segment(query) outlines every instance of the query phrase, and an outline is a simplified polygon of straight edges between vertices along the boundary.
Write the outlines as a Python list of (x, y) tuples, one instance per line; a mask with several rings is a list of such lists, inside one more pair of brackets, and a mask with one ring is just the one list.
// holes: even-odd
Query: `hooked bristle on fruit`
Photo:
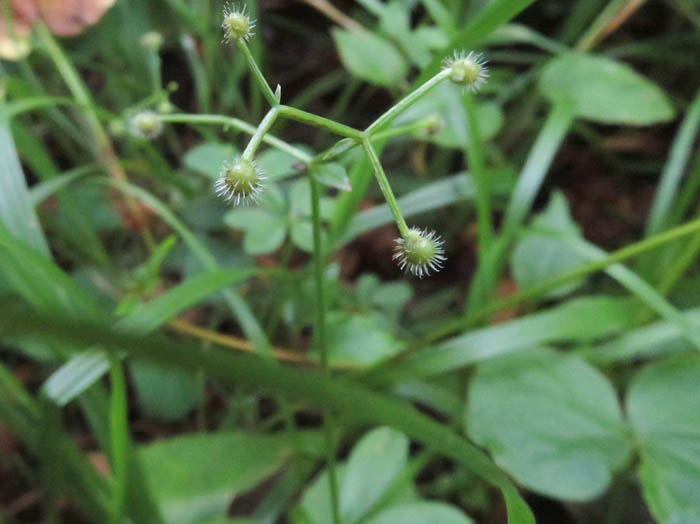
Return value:
[(422, 230), (418, 228), (411, 228), (406, 235), (395, 240), (395, 244), (393, 259), (396, 260), (401, 269), (412, 273), (420, 278), (424, 276), (429, 276), (431, 272), (437, 272), (441, 270), (443, 264), (446, 259), (443, 248), (444, 242), (434, 231)]
[(460, 51), (455, 51), (453, 57), (449, 58), (444, 61), (444, 69), (449, 71), (451, 81), (473, 92), (477, 92), (486, 82), (489, 75), (488, 70), (486, 66), (487, 62), (480, 53)]
[(264, 188), (263, 182), (266, 178), (259, 167), (252, 161), (241, 158), (236, 158), (232, 162), (228, 162), (223, 165), (218, 179), (215, 184), (215, 193), (226, 201), (232, 201), (236, 206), (259, 202), (260, 196)]
[(239, 6), (233, 4), (224, 7), (222, 27), (224, 32), (224, 40), (227, 42), (233, 42), (240, 39), (246, 41), (255, 34), (253, 30), (256, 24), (247, 14), (245, 5)]

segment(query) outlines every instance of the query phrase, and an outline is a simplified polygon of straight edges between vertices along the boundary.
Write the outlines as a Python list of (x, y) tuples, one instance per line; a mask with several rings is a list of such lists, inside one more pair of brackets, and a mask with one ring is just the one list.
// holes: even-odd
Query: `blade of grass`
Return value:
[(12, 234), (45, 255), (50, 256), (47, 242), (40, 225), (29, 195), (27, 185), (10, 130), (8, 118), (4, 108), (0, 107), (0, 220)]
[(700, 127), (700, 89), (690, 106), (673, 142), (669, 156), (656, 189), (645, 231), (646, 237), (655, 234), (662, 230), (668, 221), (672, 206), (683, 174), (693, 151), (693, 147)]
[(127, 465), (128, 433), (127, 403), (126, 384), (121, 361), (112, 355), (110, 367), (110, 381), (111, 385), (110, 410), (111, 462), (114, 480), (113, 496), (110, 519), (111, 524), (120, 524), (122, 520), (127, 489), (126, 484), (128, 476)]
[(365, 389), (357, 384), (339, 377), (331, 377), (297, 368), (287, 368), (253, 355), (233, 354), (221, 351), (205, 351), (180, 342), (153, 336), (137, 337), (115, 331), (109, 324), (92, 324), (38, 314), (14, 305), (2, 304), (0, 308), (0, 329), (10, 335), (34, 330), (42, 340), (61, 340), (84, 346), (99, 344), (116, 354), (126, 350), (132, 355), (156, 362), (186, 369), (201, 368), (210, 376), (232, 385), (246, 385), (267, 390), (293, 398), (302, 398), (341, 414), (338, 420), (350, 426), (389, 425), (405, 433), (412, 438), (429, 446), (437, 452), (460, 463), (503, 492), (508, 510), (510, 524), (534, 524), (535, 520), (530, 510), (508, 477), (483, 453), (463, 437), (405, 404)]

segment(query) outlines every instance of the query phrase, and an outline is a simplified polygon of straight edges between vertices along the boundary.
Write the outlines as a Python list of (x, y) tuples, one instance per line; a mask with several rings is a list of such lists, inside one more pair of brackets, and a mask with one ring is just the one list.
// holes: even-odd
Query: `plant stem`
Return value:
[(279, 104), (274, 93), (267, 82), (245, 41), (241, 37), (238, 40), (238, 45), (244, 54), (247, 61), (256, 81), (261, 89), (263, 94), (271, 106), (276, 106)]
[[(313, 231), (313, 253), (317, 316), (315, 334), (316, 342), (320, 351), (322, 367), (325, 374), (330, 377), (330, 368), (327, 344), (326, 345), (325, 321), (324, 270), (324, 258), (322, 242), (322, 226), (320, 212), (320, 198), (319, 185), (312, 174), (309, 178), (311, 193), (311, 204)], [(331, 414), (327, 408), (324, 412), (324, 436), (326, 447), (328, 473), (331, 505), (334, 524), (340, 524), (340, 516), (338, 496), (338, 486), (335, 468), (335, 448), (333, 440), (333, 427)]]
[(471, 93), (467, 93), (464, 97), (464, 103), (467, 119), (467, 137), (466, 152), (468, 159), (468, 166), (474, 177), (476, 192), (476, 203), (479, 241), (479, 253), (482, 254), (488, 247), (493, 235), (487, 174), (485, 168), (482, 145), (479, 131), (475, 100)]
[(127, 399), (125, 379), (120, 359), (111, 354), (110, 377), (111, 386), (110, 407), (110, 432), (112, 465), (114, 480), (114, 492), (111, 519), (111, 524), (121, 524), (126, 494), (128, 433), (127, 424)]
[(366, 130), (367, 135), (373, 134), (390, 123), (391, 121), (421, 98), (450, 74), (448, 70), (442, 70), (423, 84), (405, 97), (374, 121)]
[(401, 213), (397, 202), (380, 161), (368, 138), (365, 138), (362, 143), (364, 149), (372, 165), (378, 183), (388, 205), (394, 217), (401, 236), (404, 237), (408, 234), (409, 229)]
[[(83, 113), (84, 118), (95, 141), (95, 155), (98, 161), (109, 175), (119, 182), (124, 183), (129, 181), (121, 166), (106, 132), (102, 126), (93, 107), (93, 102), (86, 87), (63, 51), (47, 29), (45, 25), (39, 23), (36, 27), (36, 33), (41, 43), (61, 75)], [(128, 195), (124, 195), (126, 206), (138, 225), (145, 243), (149, 250), (153, 249), (154, 243), (144, 215), (134, 199)]]
[(256, 131), (253, 135), (242, 155), (243, 160), (252, 160), (258, 147), (269, 130), (274, 123), (279, 113), (279, 107), (274, 105), (268, 112), (259, 125)]
[[(194, 125), (198, 124), (209, 125), (220, 125), (226, 127), (231, 127), (243, 132), (253, 135), (258, 131), (256, 127), (244, 121), (237, 118), (219, 115), (197, 114), (177, 114), (159, 115), (160, 120), (165, 123), (181, 123)], [(314, 157), (278, 138), (266, 133), (262, 138), (262, 141), (279, 150), (287, 153), (305, 163), (311, 162)]]
[(281, 115), (291, 119), (317, 127), (326, 129), (338, 135), (360, 141), (362, 140), (364, 136), (362, 131), (351, 127), (317, 115), (285, 105), (279, 105)]
[(451, 334), (468, 328), (499, 311), (539, 297), (561, 285), (581, 278), (617, 263), (654, 249), (664, 244), (700, 231), (700, 218), (655, 236), (650, 237), (622, 248), (600, 259), (563, 274), (555, 276), (526, 288), (503, 299), (493, 301), (488, 305), (472, 312), (468, 312), (460, 318), (451, 321), (434, 331), (420, 343), (427, 344)]

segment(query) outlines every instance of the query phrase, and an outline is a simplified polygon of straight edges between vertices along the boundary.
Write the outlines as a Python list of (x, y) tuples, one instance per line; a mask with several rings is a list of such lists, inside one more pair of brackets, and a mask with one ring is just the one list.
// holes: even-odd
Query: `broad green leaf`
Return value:
[(278, 180), (300, 173), (296, 166), (300, 161), (286, 152), (271, 148), (259, 154), (256, 159), (257, 164), (263, 172), (265, 176), (273, 180)]
[[(350, 524), (365, 521), (361, 518), (370, 510), (375, 511), (380, 508), (373, 507), (385, 493), (391, 483), (405, 466), (408, 454), (408, 441), (403, 434), (389, 428), (377, 428), (367, 433), (354, 447), (347, 461), (338, 465), (336, 473), (340, 487), (341, 522)], [(305, 490), (299, 509), (307, 521), (315, 524), (332, 523), (332, 513), (329, 492), (328, 472), (324, 469)], [(411, 483), (381, 502), (388, 507), (395, 503), (413, 500), (415, 496)], [(306, 522), (297, 518), (295, 522)]]
[(409, 441), (403, 433), (387, 427), (382, 427), (373, 430), (365, 435), (354, 447), (347, 462), (339, 492), (339, 501), (341, 520), (348, 523), (356, 522), (376, 503), (405, 466), (408, 456)]
[(182, 419), (194, 408), (201, 399), (203, 394), (203, 380), (191, 372), (186, 372), (179, 369), (152, 363), (147, 361), (134, 360), (129, 363), (129, 369), (132, 382), (141, 409), (144, 415), (150, 418), (169, 421)]
[(225, 516), (227, 507), (236, 495), (248, 491), (277, 470), (290, 455), (292, 449), (289, 440), (284, 436), (253, 435), (234, 432), (220, 432), (222, 433), (186, 435), (156, 442), (141, 448), (140, 453), (144, 471), (153, 494), (161, 509), (168, 524), (194, 524), (206, 519)]
[(127, 350), (133, 356), (186, 369), (200, 366), (206, 375), (230, 385), (249, 386), (312, 402), (339, 414), (337, 420), (350, 427), (389, 426), (428, 446), (434, 451), (458, 462), (501, 491), (505, 499), (510, 524), (536, 524), (533, 514), (507, 475), (474, 445), (450, 428), (421, 413), (409, 405), (373, 391), (353, 381), (336, 376), (332, 378), (317, 372), (296, 367), (287, 367), (258, 356), (219, 350), (203, 350), (189, 343), (159, 336), (135, 336), (113, 330), (111, 325), (104, 323), (92, 324), (55, 316), (42, 315), (15, 304), (0, 304), (0, 333), (11, 336), (33, 330), (38, 338), (47, 341), (63, 341), (78, 345), (99, 343), (114, 354)]
[(700, 512), (690, 511), (684, 511), (680, 513), (674, 513), (669, 519), (665, 520), (663, 524), (697, 524), (700, 520)]
[(313, 170), (313, 175), (319, 183), (345, 191), (351, 191), (352, 189), (345, 167), (343, 165), (336, 163), (327, 163), (316, 166)]
[(387, 330), (376, 316), (338, 312), (328, 314), (326, 330), (329, 358), (331, 362), (364, 366), (369, 365), (385, 359), (395, 354), (401, 350), (403, 344)]
[(232, 160), (236, 152), (232, 145), (215, 142), (206, 142), (188, 150), (183, 157), (183, 162), (186, 167), (194, 171), (214, 179), (218, 177), (224, 163)]
[(627, 414), (635, 430), (641, 456), (639, 474), (643, 488), (644, 497), (653, 514), (662, 522), (670, 518), (675, 512), (692, 511), (700, 514), (700, 412), (697, 405), (700, 394), (700, 358), (693, 355), (652, 364), (643, 369), (632, 382), (627, 397)]
[(366, 524), (470, 524), (474, 522), (455, 507), (441, 502), (416, 501), (396, 506), (389, 509), (369, 520)]
[(336, 28), (331, 32), (344, 65), (354, 76), (381, 86), (393, 88), (403, 80), (407, 72), (408, 66), (407, 62), (392, 44), (383, 38), (369, 31), (353, 32)]
[(287, 233), (287, 221), (286, 217), (272, 213), (260, 208), (240, 208), (228, 212), (224, 218), (225, 223), (231, 227), (245, 230), (243, 248), (246, 253), (253, 255), (267, 254), (275, 251), (282, 245)]
[(300, 220), (293, 223), (290, 230), (290, 236), (295, 246), (308, 253), (313, 253), (313, 225), (307, 220)]
[(550, 61), (545, 68), (540, 79), (539, 87), (543, 94), (554, 102), (562, 102), (573, 105), (573, 110), (578, 117), (606, 124), (633, 125), (647, 125), (667, 121), (673, 118), (675, 111), (666, 96), (659, 87), (637, 73), (629, 66), (601, 56), (575, 54), (571, 53), (561, 56)]
[(45, 255), (49, 257), (49, 248), (35, 212), (29, 193), (24, 175), (10, 130), (9, 123), (4, 107), (0, 107), (0, 220), (5, 226), (11, 235)]
[(590, 500), (604, 492), (611, 481), (612, 473), (624, 464), (630, 452), (626, 428), (614, 389), (603, 375), (577, 357), (541, 349), (493, 360), (479, 366), (471, 382), (466, 413), (466, 428), (471, 438), (491, 452), (495, 462), (508, 471), (521, 483), (534, 491), (557, 498), (576, 501)]
[[(585, 264), (585, 259), (574, 252), (559, 239), (529, 231), (517, 241), (511, 257), (511, 265), (514, 278), (520, 287), (528, 287), (555, 275), (566, 273)], [(571, 216), (565, 196), (560, 192), (555, 192), (552, 196), (546, 209), (532, 219), (533, 226), (546, 228), (563, 234), (581, 237), (580, 229)], [(584, 283), (585, 279), (581, 278), (552, 290), (546, 297), (559, 297), (573, 291), (578, 288)]]

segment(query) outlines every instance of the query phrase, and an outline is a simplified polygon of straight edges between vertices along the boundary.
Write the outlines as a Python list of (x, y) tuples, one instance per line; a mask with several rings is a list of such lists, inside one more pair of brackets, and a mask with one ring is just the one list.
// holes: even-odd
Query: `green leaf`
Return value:
[(241, 208), (232, 210), (225, 215), (224, 222), (231, 227), (245, 230), (243, 248), (246, 253), (253, 255), (267, 254), (275, 251), (282, 245), (287, 233), (287, 218), (259, 208)]
[(668, 121), (674, 117), (675, 112), (667, 98), (658, 86), (638, 74), (629, 66), (605, 57), (572, 53), (555, 58), (548, 63), (541, 76), (539, 85), (541, 92), (552, 101), (570, 104), (578, 117), (605, 124), (646, 125)]
[(16, 304), (0, 304), (0, 332), (8, 337), (33, 330), (39, 339), (47, 341), (63, 341), (79, 345), (100, 344), (115, 354), (126, 350), (134, 356), (187, 369), (199, 367), (209, 376), (231, 385), (246, 385), (281, 394), (293, 398), (301, 398), (333, 410), (340, 415), (337, 420), (348, 426), (387, 425), (430, 447), (436, 452), (456, 461), (500, 489), (505, 499), (510, 524), (535, 524), (534, 516), (508, 477), (480, 450), (453, 430), (421, 413), (409, 405), (373, 391), (355, 382), (337, 376), (331, 377), (302, 368), (281, 366), (257, 355), (250, 355), (219, 350), (203, 350), (189, 343), (157, 336), (135, 336), (115, 331), (111, 325), (104, 323), (87, 323), (52, 315), (38, 314)]
[(4, 108), (0, 107), (0, 220), (11, 234), (44, 255), (49, 256), (49, 248), (35, 212), (29, 193), (26, 182), (10, 130), (9, 123)]
[(345, 191), (351, 191), (352, 189), (345, 167), (343, 165), (336, 163), (324, 163), (313, 168), (313, 175), (319, 183)]
[[(293, 223), (290, 230), (291, 239), (295, 246), (308, 253), (313, 253), (313, 225), (307, 220), (300, 220)], [(321, 233), (324, 233), (323, 229)]]
[(178, 368), (156, 364), (147, 361), (135, 360), (129, 363), (129, 368), (133, 386), (144, 415), (150, 418), (168, 421), (175, 421), (184, 418), (197, 404), (201, 400), (203, 393), (203, 380), (192, 373), (183, 371)]
[(589, 500), (603, 493), (611, 481), (612, 473), (624, 464), (630, 453), (625, 425), (614, 389), (604, 376), (576, 356), (562, 355), (542, 349), (496, 359), (480, 365), (471, 383), (466, 416), (468, 435), (490, 451), (496, 463), (513, 474), (518, 481), (534, 491), (557, 498), (576, 501)]
[[(550, 277), (568, 272), (578, 268), (585, 264), (585, 259), (574, 252), (559, 239), (533, 232), (528, 232), (516, 242), (511, 258), (511, 265), (514, 278), (520, 287), (526, 287), (545, 280)], [(533, 226), (546, 228), (567, 235), (581, 237), (580, 229), (571, 217), (565, 196), (560, 192), (554, 192), (545, 210), (533, 218), (532, 222)], [(586, 281), (584, 277), (561, 286), (548, 293), (545, 297), (554, 298), (567, 294), (577, 289)]]
[(377, 317), (359, 314), (350, 314), (342, 312), (333, 312), (328, 315), (326, 328), (328, 351), (330, 361), (335, 363), (352, 364), (362, 367), (376, 363), (398, 353), (404, 345), (384, 328)]
[(366, 524), (403, 524), (407, 523), (416, 524), (472, 524), (473, 521), (456, 508), (448, 504), (437, 502), (417, 501), (395, 506), (381, 513), (374, 518), (370, 519)]
[(381, 86), (394, 88), (397, 84), (403, 81), (408, 69), (408, 65), (406, 61), (392, 44), (383, 38), (369, 31), (353, 32), (336, 28), (331, 32), (344, 65), (354, 76)]
[(474, 330), (447, 340), (438, 345), (421, 349), (403, 359), (392, 363), (390, 369), (382, 370), (378, 380), (395, 382), (403, 380), (438, 375), (503, 355), (546, 344), (558, 343), (589, 342), (621, 331), (636, 321), (638, 311), (633, 308), (629, 300), (600, 296), (592, 296), (573, 299), (555, 307), (496, 325)]
[(403, 433), (387, 427), (381, 427), (373, 430), (366, 434), (354, 447), (346, 464), (339, 493), (339, 503), (342, 522), (354, 523), (363, 516), (381, 497), (405, 466), (408, 456), (409, 441)]
[(215, 179), (219, 176), (223, 164), (232, 160), (236, 152), (232, 145), (215, 142), (206, 142), (188, 150), (183, 157), (183, 162), (186, 167), (196, 172)]
[(680, 513), (675, 513), (668, 519), (664, 521), (664, 524), (697, 524), (700, 520), (700, 513), (692, 511), (685, 511)]
[(700, 447), (697, 442), (700, 431), (700, 411), (698, 407), (698, 396), (700, 380), (700, 358), (694, 355), (683, 358), (677, 358), (649, 365), (636, 376), (631, 385), (627, 397), (627, 412), (636, 434), (640, 449), (641, 461), (639, 472), (645, 500), (655, 517), (661, 521), (669, 520), (675, 512), (692, 511), (700, 514)]
[[(154, 330), (179, 313), (196, 304), (205, 297), (250, 276), (250, 271), (245, 269), (234, 269), (210, 272), (193, 277), (147, 303), (141, 304), (133, 308), (130, 314), (117, 322), (116, 327), (129, 332), (144, 334)], [(105, 373), (109, 366), (108, 360), (102, 352), (92, 349), (75, 355), (47, 379), (43, 386), (45, 394), (60, 405), (65, 405), (96, 381)]]
[(227, 507), (236, 495), (248, 491), (277, 470), (291, 453), (291, 445), (285, 436), (270, 436), (246, 434), (235, 432), (181, 436), (156, 442), (142, 448), (139, 453), (148, 482), (168, 524), (194, 524), (206, 519), (225, 516)]
[(296, 166), (299, 162), (299, 160), (286, 152), (271, 148), (266, 150), (258, 155), (256, 159), (256, 163), (262, 170), (266, 177), (272, 180), (278, 180), (300, 173)]

